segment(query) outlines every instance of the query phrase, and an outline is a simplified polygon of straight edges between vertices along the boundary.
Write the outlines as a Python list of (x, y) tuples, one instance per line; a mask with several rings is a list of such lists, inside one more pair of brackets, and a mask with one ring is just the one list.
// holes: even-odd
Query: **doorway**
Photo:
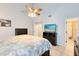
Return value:
[(67, 40), (72, 39), (72, 40), (76, 40), (77, 38), (78, 25), (78, 18), (74, 18), (72, 19), (67, 19), (66, 24), (66, 34)]
[[(77, 38), (77, 34), (78, 26), (78, 18), (74, 18), (72, 19), (67, 19), (66, 24), (66, 54), (72, 56), (74, 56), (74, 42)], [(68, 54), (68, 52), (69, 52), (69, 53)]]
[(43, 37), (43, 25), (39, 23), (35, 23), (37, 24), (34, 24), (34, 36)]

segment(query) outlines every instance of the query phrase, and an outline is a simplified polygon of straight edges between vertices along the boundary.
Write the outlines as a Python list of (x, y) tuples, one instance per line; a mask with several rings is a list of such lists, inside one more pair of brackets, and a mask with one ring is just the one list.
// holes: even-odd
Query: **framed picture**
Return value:
[(56, 24), (45, 24), (44, 27), (44, 31), (55, 32), (56, 32), (57, 26)]
[(1, 19), (0, 20), (0, 27), (11, 27), (11, 20)]

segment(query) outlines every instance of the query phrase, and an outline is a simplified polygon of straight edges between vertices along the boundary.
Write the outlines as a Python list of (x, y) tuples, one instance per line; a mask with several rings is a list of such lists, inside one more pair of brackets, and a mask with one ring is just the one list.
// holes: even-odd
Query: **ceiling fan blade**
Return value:
[(33, 17), (38, 16), (39, 16), (41, 11), (43, 10), (40, 8), (34, 8), (33, 5), (31, 6), (26, 6), (25, 9), (26, 7), (26, 12), (27, 12), (29, 16), (35, 16)]
[(33, 8), (30, 7), (28, 8), (30, 12), (33, 12)]
[(26, 11), (29, 12), (33, 12), (33, 9), (29, 6), (25, 6)]
[(38, 11), (42, 11), (42, 9), (40, 8), (38, 8)]

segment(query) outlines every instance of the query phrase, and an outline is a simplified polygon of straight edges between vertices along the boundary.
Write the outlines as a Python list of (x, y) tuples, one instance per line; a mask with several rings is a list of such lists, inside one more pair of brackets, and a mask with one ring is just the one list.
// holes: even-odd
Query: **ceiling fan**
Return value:
[(26, 6), (26, 10), (28, 14), (28, 16), (33, 17), (39, 16), (42, 10), (41, 8), (35, 8), (32, 3), (31, 6)]

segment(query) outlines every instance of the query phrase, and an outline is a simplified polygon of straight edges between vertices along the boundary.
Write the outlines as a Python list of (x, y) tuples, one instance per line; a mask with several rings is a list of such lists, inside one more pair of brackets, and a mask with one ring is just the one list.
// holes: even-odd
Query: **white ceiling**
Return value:
[(62, 3), (58, 4), (60, 3), (49, 3), (43, 4), (39, 3), (41, 4), (35, 4), (38, 6), (42, 8), (43, 9), (43, 13), (48, 14), (46, 13), (54, 14), (58, 14), (56, 13), (61, 14), (64, 16), (71, 17), (79, 16), (79, 4), (77, 3), (69, 3), (71, 4), (66, 3), (60, 4)]
[[(37, 3), (33, 4), (34, 7), (38, 7), (42, 8), (42, 14), (62, 14), (64, 16), (70, 17), (79, 16), (79, 4), (77, 3), (68, 3), (70, 4), (66, 3), (61, 4), (63, 3)], [(15, 10), (21, 12), (21, 11), (25, 11), (25, 6), (29, 4), (25, 3), (9, 3), (11, 4), (5, 3), (7, 4), (0, 4), (0, 9), (3, 8), (5, 9), (5, 6), (8, 11), (9, 9), (13, 11)]]

